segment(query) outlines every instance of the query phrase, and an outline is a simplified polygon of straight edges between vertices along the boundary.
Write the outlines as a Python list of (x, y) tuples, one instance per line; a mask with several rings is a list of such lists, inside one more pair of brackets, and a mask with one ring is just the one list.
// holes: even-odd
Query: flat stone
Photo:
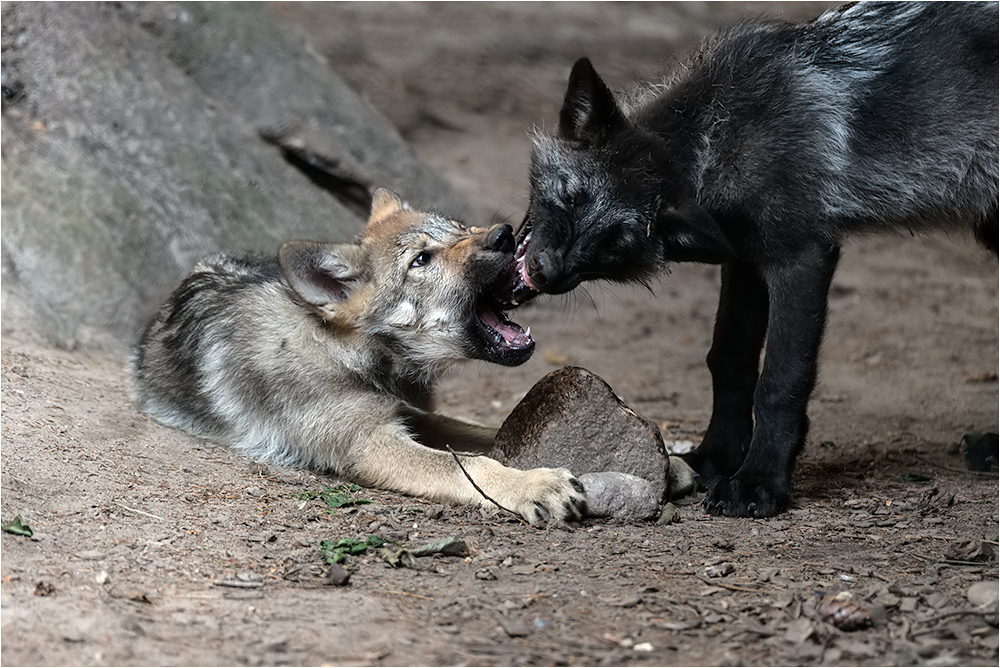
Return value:
[(585, 369), (569, 366), (546, 375), (533, 386), (504, 422), (497, 434), (493, 457), (511, 466), (524, 469), (540, 467), (567, 468), (577, 476), (598, 472), (618, 472), (644, 479), (650, 483), (649, 496), (658, 505), (666, 496), (670, 463), (658, 425), (630, 409), (603, 379)]

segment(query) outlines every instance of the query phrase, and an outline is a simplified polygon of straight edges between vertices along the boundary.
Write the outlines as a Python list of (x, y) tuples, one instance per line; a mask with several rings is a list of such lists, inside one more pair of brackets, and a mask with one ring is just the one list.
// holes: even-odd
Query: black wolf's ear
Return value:
[(668, 206), (661, 209), (658, 218), (658, 230), (664, 245), (664, 259), (669, 261), (688, 262), (698, 262), (712, 264), (724, 264), (736, 259), (736, 252), (717, 223), (701, 206), (692, 201), (675, 206)]
[(571, 72), (567, 90), (560, 113), (559, 134), (561, 138), (590, 145), (598, 144), (614, 129), (627, 123), (612, 93), (601, 79), (587, 58), (582, 58), (575, 63)]
[(357, 244), (331, 244), (294, 241), (285, 243), (279, 250), (279, 263), (284, 274), (295, 293), (324, 316), (331, 316), (337, 311), (337, 305), (347, 300), (354, 289), (365, 281), (364, 251)]

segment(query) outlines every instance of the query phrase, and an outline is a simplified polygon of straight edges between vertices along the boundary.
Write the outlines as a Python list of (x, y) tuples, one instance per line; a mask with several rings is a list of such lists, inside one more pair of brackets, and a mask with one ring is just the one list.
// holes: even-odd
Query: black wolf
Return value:
[(722, 286), (713, 342), (707, 359), (713, 380), (713, 413), (704, 440), (689, 460), (710, 486), (704, 505), (712, 514), (770, 517), (788, 505), (792, 469), (807, 434), (807, 403), (815, 381), (829, 288), (845, 234), (873, 231), (967, 230), (995, 254), (998, 242), (998, 3), (874, 3), (849, 4), (802, 24), (751, 22), (733, 28), (712, 39), (675, 81), (649, 87), (625, 101), (617, 101), (585, 58), (573, 67), (555, 136), (536, 135), (530, 173), (530, 202), (517, 249), (524, 285), (517, 295), (521, 301), (536, 291), (560, 294), (589, 279), (643, 280), (672, 260), (722, 264)]
[[(260, 461), (318, 468), (366, 485), (454, 503), (490, 505), (443, 446), (482, 452), (492, 449), (495, 431), (431, 412), (433, 386), (450, 364), (472, 358), (513, 366), (527, 361), (535, 345), (529, 334), (504, 316), (496, 291), (514, 271), (515, 242), (511, 226), (469, 227), (439, 214), (414, 211), (391, 192), (380, 188), (374, 195), (371, 218), (356, 244), (285, 243), (277, 259), (221, 255), (202, 261), (165, 304), (144, 335), (133, 361), (134, 390), (140, 409), (161, 422), (231, 446)], [(534, 523), (580, 519), (586, 508), (583, 487), (566, 469), (516, 470), (484, 456), (466, 458), (464, 467), (490, 497)]]

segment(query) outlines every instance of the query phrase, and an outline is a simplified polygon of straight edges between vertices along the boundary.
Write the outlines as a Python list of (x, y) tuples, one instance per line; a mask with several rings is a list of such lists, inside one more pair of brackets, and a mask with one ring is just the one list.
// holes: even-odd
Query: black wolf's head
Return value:
[(671, 154), (671, 142), (631, 123), (587, 59), (580, 59), (573, 68), (561, 112), (557, 136), (536, 135), (532, 156), (530, 176), (530, 203), (519, 236), (518, 257), (526, 286), (540, 292), (559, 293), (569, 291), (585, 280), (606, 279), (618, 281), (643, 280), (669, 261), (728, 262), (735, 253), (716, 223), (686, 191), (683, 161)]

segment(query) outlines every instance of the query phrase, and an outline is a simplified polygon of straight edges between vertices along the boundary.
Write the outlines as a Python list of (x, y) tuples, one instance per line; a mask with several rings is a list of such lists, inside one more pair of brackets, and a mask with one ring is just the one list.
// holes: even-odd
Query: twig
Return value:
[(408, 592), (403, 591), (391, 590), (382, 590), (381, 593), (396, 595), (410, 596), (411, 597), (428, 600), (434, 600), (434, 598), (429, 596), (420, 595)]
[(704, 578), (700, 576), (696, 576), (702, 581), (709, 586), (717, 586), (728, 590), (751, 593), (760, 593), (761, 589), (752, 589), (729, 584)]
[(120, 508), (125, 510), (139, 514), (145, 516), (163, 521), (165, 521), (165, 518), (140, 510), (128, 507), (121, 504), (117, 504)]
[(916, 454), (911, 453), (907, 453), (916, 460), (927, 465), (956, 473), (969, 474), (975, 477), (986, 478), (991, 478), (995, 479), (1000, 477), (1000, 473), (992, 471), (977, 471), (939, 464), (933, 461)]
[[(500, 504), (484, 492), (474, 480), (462, 464), (457, 453), (452, 449), (450, 445), (446, 444), (444, 445), (452, 455), (460, 469), (473, 487), (481, 495), (488, 501), (492, 503), (500, 509), (510, 514), (523, 523), (526, 521), (518, 514)], [(468, 456), (478, 456), (476, 455), (465, 455)]]
[[(961, 610), (939, 615), (923, 621), (922, 623), (929, 623), (938, 622), (951, 617), (969, 615), (985, 616), (990, 615), (996, 615), (996, 611), (980, 610)], [(936, 627), (924, 629), (920, 631), (911, 632), (906, 638), (913, 639), (920, 636), (937, 632), (943, 630), (942, 627), (936, 626)]]

